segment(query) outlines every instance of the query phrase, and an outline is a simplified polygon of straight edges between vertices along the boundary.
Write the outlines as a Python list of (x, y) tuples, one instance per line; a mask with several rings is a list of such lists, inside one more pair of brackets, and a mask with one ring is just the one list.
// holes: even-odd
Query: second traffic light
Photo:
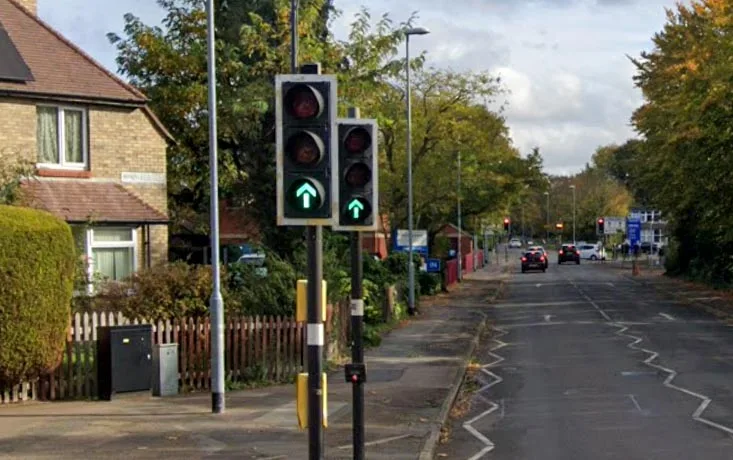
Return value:
[(510, 220), (509, 218), (505, 218), (504, 221), (504, 228), (505, 232), (508, 232), (510, 229)]
[(330, 225), (332, 221), (333, 186), (332, 169), (337, 98), (336, 78), (332, 75), (293, 74), (289, 75), (277, 75), (275, 80), (276, 106), (277, 210), (277, 225)]
[(605, 223), (603, 218), (598, 218), (597, 223), (597, 234), (601, 235), (605, 233)]
[(338, 144), (336, 157), (333, 163), (333, 174), (336, 180), (336, 196), (339, 206), (339, 210), (334, 220), (333, 230), (346, 231), (378, 231), (378, 167), (377, 122), (372, 119), (360, 119), (350, 118), (337, 120), (337, 136)]

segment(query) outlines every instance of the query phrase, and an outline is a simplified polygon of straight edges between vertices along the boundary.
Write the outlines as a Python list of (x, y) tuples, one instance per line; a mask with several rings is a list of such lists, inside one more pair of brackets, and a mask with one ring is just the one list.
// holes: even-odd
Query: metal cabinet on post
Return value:
[(100, 400), (111, 400), (112, 396), (117, 393), (143, 391), (150, 391), (152, 382), (152, 325), (147, 324), (141, 325), (113, 326), (98, 327), (97, 331), (98, 391)]

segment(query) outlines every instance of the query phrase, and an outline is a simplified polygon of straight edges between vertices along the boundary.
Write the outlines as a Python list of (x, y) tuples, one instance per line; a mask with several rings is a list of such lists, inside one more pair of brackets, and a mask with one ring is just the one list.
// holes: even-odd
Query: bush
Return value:
[(208, 313), (208, 306), (212, 290), (212, 275), (210, 266), (202, 266), (190, 265), (184, 262), (176, 262), (158, 266), (135, 273), (129, 279), (122, 282), (112, 282), (101, 284), (98, 289), (98, 295), (89, 301), (90, 309), (107, 311), (120, 312), (129, 319), (140, 318), (152, 320), (193, 316), (202, 316)]
[(267, 270), (266, 278), (257, 273), (257, 267), (250, 264), (237, 263), (228, 265), (227, 288), (229, 292), (229, 306), (226, 310), (244, 315), (290, 315), (294, 313), (297, 279), (294, 267), (273, 253), (267, 253), (264, 266)]
[(59, 363), (64, 347), (70, 316), (70, 307), (75, 269), (75, 249), (71, 230), (67, 224), (48, 213), (27, 208), (0, 206), (0, 296), (0, 381), (13, 384), (53, 368)]
[(441, 291), (442, 287), (442, 283), (441, 276), (435, 273), (419, 272), (419, 279), (420, 293), (423, 295), (427, 295), (429, 296), (434, 295)]

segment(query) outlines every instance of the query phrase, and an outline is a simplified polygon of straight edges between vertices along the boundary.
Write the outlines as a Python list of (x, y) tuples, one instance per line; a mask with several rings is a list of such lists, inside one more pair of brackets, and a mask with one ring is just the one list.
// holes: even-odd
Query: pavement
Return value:
[[(0, 407), (0, 459), (71, 458), (97, 459), (226, 458), (251, 459), (299, 459), (308, 457), (307, 431), (297, 429), (294, 384), (227, 393), (226, 414), (211, 415), (209, 393), (160, 398), (137, 394), (120, 395), (110, 402), (85, 401), (44, 403), (38, 402)], [(385, 336), (380, 346), (367, 351), (366, 418), (366, 459), (408, 459), (431, 458), (442, 426), (462, 380), (466, 365), (475, 347), (477, 335), (485, 324), (485, 307), (499, 291), (505, 265), (502, 258), (467, 278), (460, 288), (426, 302), (421, 307), (421, 314)], [(329, 375), (328, 392), (328, 427), (324, 433), (326, 459), (351, 459), (351, 385), (344, 382), (343, 370)]]
[(464, 395), (468, 407), (452, 421), (451, 439), (437, 448), (438, 458), (463, 459), (581, 459), (733, 459), (733, 342), (732, 327), (701, 307), (711, 296), (685, 284), (665, 279), (650, 270), (632, 278), (630, 266), (619, 268), (616, 264), (600, 262), (562, 265), (552, 261), (547, 272), (519, 273), (518, 263), (505, 287), (505, 294), (499, 303), (485, 307), (491, 335), (478, 346), (475, 360), (480, 364), (473, 378), (473, 391)]

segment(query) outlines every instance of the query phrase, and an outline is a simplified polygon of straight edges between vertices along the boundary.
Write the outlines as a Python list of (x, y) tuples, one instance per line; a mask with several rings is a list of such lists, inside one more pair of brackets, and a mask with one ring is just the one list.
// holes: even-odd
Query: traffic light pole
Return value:
[(308, 406), (309, 460), (323, 460), (323, 411), (322, 400), (323, 396), (322, 379), (322, 352), (324, 344), (324, 326), (321, 320), (322, 278), (322, 226), (308, 226), (306, 231), (307, 239), (308, 265), (307, 302), (308, 306), (307, 317), (307, 342), (308, 390)]
[[(322, 355), (325, 338), (324, 326), (321, 317), (322, 293), (322, 253), (323, 231), (321, 226), (306, 226), (308, 268), (307, 299), (307, 328), (306, 332), (307, 348), (308, 390), (308, 426), (309, 460), (322, 460), (324, 456), (323, 447), (323, 420)], [(291, 73), (298, 74), (298, 53), (297, 14), (298, 0), (291, 0)]]
[[(366, 378), (366, 372), (364, 360), (363, 339), (363, 317), (364, 313), (363, 290), (363, 262), (362, 233), (354, 230), (351, 234), (351, 312), (352, 358), (352, 364), (346, 369), (347, 377), (351, 375), (352, 391), (352, 425), (353, 459), (358, 460), (363, 460), (365, 456), (365, 425), (364, 402), (364, 385)], [(348, 118), (359, 118), (359, 108), (351, 107), (348, 113)]]

